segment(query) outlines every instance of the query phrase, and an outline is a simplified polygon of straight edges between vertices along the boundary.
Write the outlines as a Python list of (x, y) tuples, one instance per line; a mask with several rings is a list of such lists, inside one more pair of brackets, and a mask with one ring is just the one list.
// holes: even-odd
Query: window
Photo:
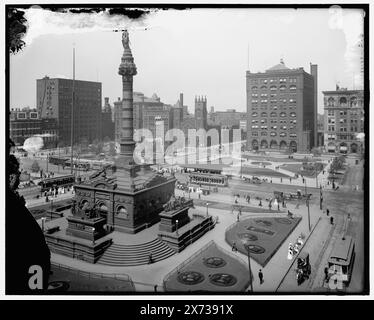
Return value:
[(257, 125), (252, 125), (252, 129), (258, 129), (260, 127)]
[(328, 106), (334, 106), (335, 102), (335, 99), (333, 97), (329, 97), (328, 100)]
[(335, 118), (328, 118), (328, 123), (331, 124), (335, 124)]
[(280, 137), (285, 137), (287, 134), (285, 132), (281, 132), (280, 135)]
[(290, 136), (292, 138), (296, 138), (297, 136), (297, 134), (295, 133), (290, 133), (289, 137)]
[(328, 131), (335, 131), (335, 126), (328, 126)]
[(258, 123), (258, 120), (252, 120), (252, 123)]
[(343, 97), (341, 97), (339, 101), (340, 105), (345, 106), (347, 103), (347, 98)]
[(340, 116), (347, 115), (347, 111), (340, 111)]
[(267, 84), (268, 80), (266, 79), (265, 78), (262, 82), (265, 84)]
[(296, 83), (297, 81), (297, 79), (295, 78), (290, 78), (289, 81), (291, 83)]
[(267, 136), (267, 131), (262, 131), (261, 134), (261, 136)]
[(290, 90), (295, 91), (297, 89), (296, 85), (291, 85), (290, 88)]
[(270, 123), (275, 124), (277, 123), (277, 120), (276, 119), (272, 119), (270, 122)]
[(286, 113), (285, 112), (281, 112), (280, 115), (280, 117), (286, 117)]
[(273, 130), (276, 130), (277, 128), (277, 126), (271, 126), (272, 131)]
[(270, 117), (277, 117), (277, 114), (275, 112), (271, 112), (270, 115)]
[(258, 87), (256, 86), (252, 86), (251, 90), (252, 88), (252, 91), (257, 91)]
[(294, 104), (295, 102), (296, 104), (296, 99), (291, 98), (289, 101), (289, 102)]
[(258, 136), (258, 132), (252, 132), (252, 136), (256, 136), (257, 137)]
[(277, 134), (276, 132), (272, 132), (271, 131), (270, 136), (274, 137), (278, 135)]
[(287, 126), (281, 126), (280, 129), (283, 130), (287, 130)]
[(263, 90), (267, 90), (267, 86), (261, 86), (261, 88), (259, 89)]
[(280, 83), (284, 83), (288, 81), (287, 80), (286, 78), (280, 78), (279, 81)]
[(266, 112), (262, 112), (261, 115), (261, 117), (267, 117), (267, 113)]
[(275, 86), (271, 86), (270, 89), (272, 91), (276, 91), (277, 89), (277, 87)]
[(290, 115), (290, 117), (296, 117), (296, 113), (295, 112), (291, 112)]
[(256, 93), (251, 95), (253, 96), (251, 97), (256, 97), (254, 98), (258, 97), (258, 94)]
[(267, 97), (267, 93), (263, 93), (262, 92), (261, 97)]
[(333, 110), (328, 110), (328, 116), (334, 116), (335, 115), (335, 111)]
[(278, 95), (276, 93), (272, 93), (271, 92), (270, 97), (276, 97)]
[(252, 100), (252, 103), (257, 103), (259, 101), (257, 100)]
[(285, 85), (281, 85), (279, 88), (280, 91), (284, 91), (286, 88), (286, 86)]
[(267, 123), (267, 119), (261, 119), (261, 123)]
[(273, 103), (271, 104), (276, 103), (277, 103), (277, 100), (276, 99), (272, 99), (271, 101), (270, 99), (270, 103)]
[(258, 113), (257, 112), (253, 112), (252, 115), (252, 117), (257, 117), (258, 115)]

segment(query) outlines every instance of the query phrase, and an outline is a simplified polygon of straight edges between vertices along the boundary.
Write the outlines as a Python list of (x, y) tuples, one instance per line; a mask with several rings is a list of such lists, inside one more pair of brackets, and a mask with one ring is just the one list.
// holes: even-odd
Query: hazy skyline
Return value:
[(184, 103), (193, 111), (195, 95), (207, 96), (209, 110), (212, 105), (217, 110), (235, 109), (239, 111), (246, 111), (245, 76), (248, 64), (251, 72), (262, 72), (276, 64), (283, 58), (287, 68), (303, 67), (306, 72), (310, 72), (309, 63), (318, 64), (318, 112), (323, 112), (323, 90), (334, 90), (337, 82), (343, 87), (353, 88), (354, 82), (356, 89), (360, 87), (361, 52), (357, 47), (358, 36), (363, 33), (363, 19), (361, 10), (335, 9), (250, 9), (203, 9), (154, 11), (139, 21), (131, 22), (123, 17), (101, 14), (85, 14), (55, 13), (40, 9), (30, 9), (25, 13), (30, 27), (25, 38), (26, 46), (19, 54), (10, 56), (10, 108), (36, 107), (36, 80), (46, 76), (72, 78), (72, 49), (74, 43), (76, 50), (76, 79), (102, 82), (102, 100), (109, 96), (111, 104), (122, 96), (121, 81), (118, 70), (123, 50), (120, 33), (110, 31), (115, 28), (129, 28), (131, 46), (138, 72), (134, 79), (134, 91), (142, 92), (147, 96), (157, 93), (163, 103), (174, 104), (179, 98), (179, 93), (184, 92)]

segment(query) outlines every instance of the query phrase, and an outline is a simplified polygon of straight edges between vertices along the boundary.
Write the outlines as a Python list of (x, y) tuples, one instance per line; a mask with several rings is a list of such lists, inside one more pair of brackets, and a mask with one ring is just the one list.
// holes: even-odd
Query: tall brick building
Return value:
[(255, 150), (262, 149), (304, 151), (308, 151), (317, 144), (317, 65), (310, 64), (310, 74), (306, 73), (303, 68), (291, 69), (286, 67), (282, 59), (280, 63), (263, 72), (253, 73), (247, 70), (246, 77), (247, 105), (247, 147)]
[(323, 91), (324, 97), (325, 132), (324, 139), (325, 151), (335, 153), (335, 152), (348, 153), (358, 153), (362, 151), (363, 146), (361, 141), (357, 137), (357, 133), (364, 133), (364, 97), (363, 90), (348, 90), (345, 88), (339, 88), (338, 85), (335, 91)]
[[(37, 99), (36, 103), (38, 111), (42, 119), (56, 119), (58, 123), (59, 133), (59, 140), (70, 145), (71, 137), (71, 115), (72, 103), (73, 83), (73, 79), (53, 78), (46, 77), (37, 80)], [(101, 139), (101, 104), (102, 84), (98, 82), (75, 80), (74, 85), (75, 98), (73, 116), (74, 119), (73, 134), (74, 143), (78, 143), (84, 138), (91, 142), (96, 139)]]

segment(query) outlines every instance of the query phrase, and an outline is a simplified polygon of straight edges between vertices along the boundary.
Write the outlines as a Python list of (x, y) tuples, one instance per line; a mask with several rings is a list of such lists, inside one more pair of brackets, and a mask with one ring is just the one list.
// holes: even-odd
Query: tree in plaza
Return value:
[(35, 160), (32, 164), (31, 167), (32, 172), (39, 172), (40, 170), (40, 166), (38, 162), (38, 161)]

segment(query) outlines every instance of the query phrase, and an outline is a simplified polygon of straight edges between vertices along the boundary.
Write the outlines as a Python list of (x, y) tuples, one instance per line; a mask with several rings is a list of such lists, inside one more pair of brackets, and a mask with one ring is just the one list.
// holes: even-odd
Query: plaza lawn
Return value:
[(170, 272), (164, 279), (164, 291), (175, 292), (243, 292), (249, 286), (249, 275), (247, 265), (239, 258), (230, 252), (228, 252), (220, 247), (212, 240), (204, 247), (194, 255)]
[(251, 257), (264, 267), (269, 261), (278, 249), (302, 219), (298, 217), (292, 219), (284, 217), (258, 217), (256, 218), (249, 218), (236, 223), (226, 231), (226, 240), (231, 246), (235, 242), (237, 249), (244, 254), (247, 254), (247, 248), (250, 248)]
[[(312, 170), (302, 170), (303, 165), (301, 164), (296, 164), (292, 163), (294, 164), (285, 164), (279, 167), (281, 168), (288, 171), (301, 175), (307, 177), (315, 177), (316, 173), (314, 169)], [(325, 168), (326, 164), (320, 163), (320, 170), (317, 171), (317, 175), (318, 174)]]
[(262, 168), (250, 167), (243, 166), (242, 169), (242, 173), (240, 174), (244, 175), (259, 176), (276, 177), (289, 178), (289, 176), (274, 170), (266, 168)]
[[(66, 294), (92, 292), (104, 292), (109, 293), (130, 292), (134, 292), (135, 290), (134, 286), (131, 280), (123, 280), (116, 278), (112, 275), (103, 276), (68, 268), (62, 268), (52, 264), (51, 269), (52, 273), (49, 278), (49, 283), (54, 282), (62, 281), (66, 286), (67, 290), (62, 292), (58, 292), (58, 294)], [(55, 293), (52, 290), (51, 293)]]

